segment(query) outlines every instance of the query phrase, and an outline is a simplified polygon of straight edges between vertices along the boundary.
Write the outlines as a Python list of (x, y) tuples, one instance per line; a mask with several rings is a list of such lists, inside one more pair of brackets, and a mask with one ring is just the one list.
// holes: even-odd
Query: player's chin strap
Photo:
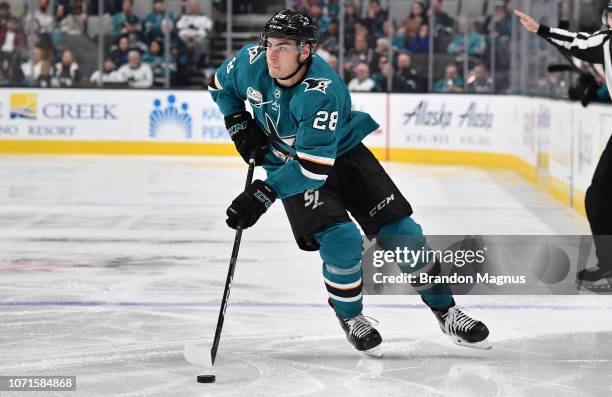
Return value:
[(309, 63), (312, 58), (312, 53), (313, 49), (312, 44), (310, 44), (311, 48), (311, 54), (304, 62), (300, 62), (300, 57), (303, 52), (304, 47), (305, 43), (304, 42), (300, 42), (298, 49), (297, 61), (298, 65), (295, 71), (290, 74), (287, 76), (281, 78), (277, 78), (277, 80), (288, 80), (294, 77), (303, 67)]

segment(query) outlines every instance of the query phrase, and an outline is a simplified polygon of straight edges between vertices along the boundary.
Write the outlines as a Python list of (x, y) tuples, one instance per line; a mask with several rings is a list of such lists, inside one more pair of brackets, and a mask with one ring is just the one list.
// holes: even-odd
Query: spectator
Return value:
[(112, 57), (107, 57), (104, 61), (102, 71), (98, 70), (94, 71), (90, 78), (90, 82), (97, 83), (100, 78), (103, 84), (104, 83), (120, 82), (121, 80), (117, 70), (116, 66), (113, 61)]
[(154, 0), (153, 5), (153, 11), (147, 15), (144, 21), (144, 30), (146, 39), (149, 42), (158, 38), (163, 37), (164, 33), (170, 29), (174, 16), (170, 13), (166, 14), (166, 8), (164, 0)]
[[(486, 47), (486, 41), (485, 37), (482, 33), (482, 24), (477, 22), (468, 22), (467, 27), (469, 31), (467, 43), (468, 47), (468, 56), (480, 57), (484, 54)], [(465, 38), (463, 33), (458, 33), (448, 47), (448, 53), (459, 56), (465, 52)]]
[(463, 87), (464, 83), (462, 78), (459, 77), (457, 67), (453, 64), (448, 64), (445, 69), (445, 74), (444, 78), (435, 83), (433, 90), (435, 92), (444, 92), (459, 93), (463, 92)]
[(403, 27), (399, 30), (397, 35), (393, 38), (392, 45), (393, 47), (401, 50), (403, 49), (407, 49), (409, 44), (411, 40), (417, 38), (418, 28), (417, 21), (413, 18), (405, 18)]
[(367, 39), (365, 35), (355, 35), (355, 41), (354, 48), (348, 52), (344, 66), (345, 71), (348, 77), (351, 72), (359, 63), (363, 63), (370, 64), (372, 60), (373, 55), (373, 51), (367, 46)]
[(349, 91), (360, 92), (374, 92), (377, 87), (375, 82), (370, 78), (369, 73), (369, 68), (368, 64), (364, 63), (360, 63), (354, 68), (354, 73), (355, 77), (349, 82), (348, 87)]
[(50, 61), (44, 59), (41, 63), (41, 71), (39, 75), (35, 78), (33, 82), (33, 86), (43, 88), (56, 87), (60, 86), (57, 80), (52, 74), (52, 69)]
[(201, 58), (205, 52), (204, 45), (209, 31), (213, 28), (212, 20), (207, 16), (200, 12), (198, 0), (188, 0), (187, 7), (187, 14), (182, 15), (177, 22), (178, 35), (189, 51), (188, 57), (191, 59), (195, 58), (196, 63), (200, 64)]
[(511, 36), (512, 24), (512, 18), (505, 5), (503, 4), (499, 4), (495, 6), (494, 18), (494, 22), (495, 32), (496, 37), (507, 36), (507, 37)]
[(127, 82), (128, 87), (133, 88), (148, 88), (152, 86), (153, 82), (153, 74), (150, 66), (146, 63), (142, 63), (140, 53), (136, 50), (130, 50), (128, 57), (128, 63), (120, 67), (118, 71), (120, 81)]
[(143, 62), (148, 64), (151, 68), (153, 73), (154, 84), (158, 86), (163, 86), (166, 81), (166, 68), (170, 68), (170, 77), (173, 81), (176, 71), (176, 65), (172, 62), (166, 62), (161, 42), (158, 40), (152, 40), (149, 46), (149, 50), (143, 58)]
[(69, 50), (64, 50), (60, 63), (59, 61), (55, 66), (54, 75), (58, 82), (60, 87), (70, 87), (79, 83), (81, 79), (81, 75), (78, 64), (74, 60), (72, 52)]
[(357, 5), (351, 1), (351, 2), (346, 3), (345, 8), (344, 24), (345, 30), (345, 36), (346, 50), (347, 52), (353, 49), (353, 45), (355, 40), (355, 26), (360, 19), (358, 15)]
[(438, 32), (442, 30), (449, 32), (453, 31), (455, 22), (454, 19), (447, 14), (447, 13), (442, 10), (442, 0), (433, 0), (432, 7), (432, 11), (434, 15), (435, 23), (435, 31)]
[(423, 78), (419, 76), (416, 70), (412, 66), (412, 59), (410, 55), (404, 52), (399, 54), (397, 60), (397, 69), (393, 77), (393, 90), (396, 92), (420, 92), (424, 91)]
[(11, 17), (10, 6), (7, 2), (4, 1), (0, 3), (0, 31), (2, 31), (6, 29), (6, 25), (10, 17)]
[(325, 14), (324, 16), (322, 6), (319, 0), (311, 2), (308, 13), (316, 22), (317, 24), (318, 33), (320, 34), (329, 31), (329, 19)]
[(332, 19), (329, 23), (329, 30), (323, 33), (319, 36), (318, 47), (323, 48), (330, 53), (335, 54), (339, 54), (339, 39), (338, 20)]
[(385, 92), (387, 88), (387, 83), (388, 75), (385, 69), (389, 64), (388, 58), (386, 55), (379, 57), (378, 62), (376, 66), (376, 72), (373, 73), (371, 78), (376, 84), (378, 91)]
[(467, 84), (466, 91), (470, 93), (483, 94), (493, 93), (493, 85), (492, 80), (489, 76), (487, 68), (484, 64), (477, 64), (473, 70), (467, 80)]
[(326, 8), (328, 17), (331, 19), (337, 19), (338, 17), (339, 12), (340, 8), (338, 0), (328, 0)]
[(383, 26), (384, 22), (388, 20), (389, 15), (387, 11), (382, 8), (379, 0), (371, 0), (369, 4), (367, 16), (365, 19), (365, 24), (368, 29), (370, 33), (374, 34), (377, 38), (384, 37), (384, 33)]
[(389, 43), (389, 39), (382, 37), (377, 40), (376, 46), (373, 52), (371, 63), (369, 64), (372, 75), (380, 72), (379, 66), (379, 61), (381, 57), (387, 57), (388, 53)]
[(43, 57), (43, 48), (36, 46), (33, 49), (33, 59), (27, 61), (20, 66), (27, 84), (32, 83), (40, 76), (41, 72), (42, 65), (44, 60)]
[(407, 44), (407, 49), (412, 53), (418, 54), (419, 53), (428, 53), (429, 49), (429, 26), (426, 24), (422, 24), (418, 30), (417, 36), (410, 39)]
[(28, 14), (25, 21), (26, 31), (32, 32), (36, 35), (39, 45), (47, 49), (53, 49), (51, 35), (55, 28), (55, 18), (48, 10), (49, 3), (48, 0), (39, 0), (39, 7), (35, 10), (33, 14)]
[(413, 1), (411, 5), (410, 10), (409, 19), (413, 19), (417, 22), (417, 26), (421, 24), (428, 24), (428, 18), (426, 14), (426, 8), (422, 1)]
[(132, 13), (133, 5), (133, 0), (122, 0), (122, 11), (114, 15), (112, 19), (112, 34), (115, 39), (119, 38), (120, 36), (127, 35), (129, 41), (131, 46), (134, 46), (142, 41), (142, 28), (140, 18)]
[(119, 68), (128, 62), (128, 54), (130, 49), (129, 42), (127, 36), (123, 36), (118, 40), (118, 45), (111, 49), (111, 56), (115, 65)]
[(10, 17), (7, 22), (6, 26), (6, 30), (0, 30), (0, 59), (15, 58), (18, 60), (22, 53), (26, 48), (26, 37), (23, 31), (18, 28), (18, 22), (16, 17)]
[(84, 15), (79, 8), (75, 8), (73, 12), (69, 7), (62, 4), (58, 4), (56, 8), (56, 25), (60, 33), (71, 35), (79, 35), (83, 33), (84, 23)]

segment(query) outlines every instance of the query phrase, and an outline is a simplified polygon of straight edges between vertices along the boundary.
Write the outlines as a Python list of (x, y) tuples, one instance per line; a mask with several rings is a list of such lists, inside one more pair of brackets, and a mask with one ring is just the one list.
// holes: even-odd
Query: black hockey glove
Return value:
[(277, 195), (271, 187), (262, 180), (255, 180), (238, 196), (232, 202), (226, 212), (228, 217), (226, 221), (227, 225), (232, 229), (236, 229), (240, 226), (243, 229), (253, 226), (262, 215), (263, 215), (276, 199)]
[(251, 152), (255, 150), (255, 165), (262, 165), (264, 157), (268, 150), (268, 141), (266, 136), (248, 111), (244, 111), (229, 115), (224, 118), (226, 128), (239, 153), (245, 162), (248, 163), (250, 158)]

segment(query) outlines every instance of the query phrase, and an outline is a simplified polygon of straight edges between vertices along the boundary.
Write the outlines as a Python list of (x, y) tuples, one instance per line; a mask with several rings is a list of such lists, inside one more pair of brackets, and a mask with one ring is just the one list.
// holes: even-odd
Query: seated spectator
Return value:
[(178, 36), (187, 48), (189, 62), (194, 62), (200, 66), (203, 62), (203, 56), (207, 53), (207, 48), (205, 48), (208, 32), (212, 29), (213, 25), (212, 20), (207, 16), (200, 12), (198, 0), (188, 0), (187, 7), (187, 14), (183, 14), (179, 19), (176, 26), (178, 31)]
[(36, 40), (40, 46), (46, 49), (53, 49), (51, 35), (55, 28), (55, 19), (49, 10), (49, 0), (39, 0), (39, 7), (35, 10), (33, 14), (28, 14), (25, 21), (25, 31), (32, 32), (36, 35)]
[(376, 71), (372, 74), (371, 78), (375, 82), (377, 87), (377, 91), (383, 92), (387, 92), (387, 84), (388, 74), (385, 70), (389, 65), (388, 58), (386, 55), (380, 57), (377, 64), (375, 69)]
[(118, 71), (120, 81), (126, 82), (129, 88), (148, 88), (152, 86), (153, 82), (153, 74), (150, 66), (146, 63), (142, 63), (140, 53), (136, 50), (130, 50), (128, 57), (128, 63), (120, 67)]
[(388, 20), (389, 15), (387, 11), (382, 8), (379, 0), (370, 0), (368, 8), (368, 12), (364, 22), (370, 33), (374, 34), (377, 38), (384, 37), (384, 33), (383, 26), (384, 22)]
[(355, 26), (360, 19), (358, 14), (358, 10), (356, 4), (350, 1), (345, 4), (344, 26), (345, 30), (345, 40), (346, 52), (350, 51), (353, 47), (355, 39)]
[(6, 30), (6, 25), (8, 21), (9, 18), (11, 17), (10, 6), (6, 1), (4, 1), (0, 3), (0, 31)]
[(151, 67), (153, 74), (154, 84), (158, 86), (163, 86), (166, 81), (166, 68), (170, 68), (170, 76), (171, 82), (174, 78), (176, 73), (176, 64), (173, 62), (166, 62), (161, 42), (158, 40), (152, 40), (149, 46), (149, 50), (143, 58), (143, 62), (147, 63)]
[(339, 39), (338, 20), (332, 19), (329, 23), (329, 27), (328, 31), (320, 34), (318, 42), (317, 48), (324, 48), (327, 52), (335, 54), (339, 54)]
[[(468, 26), (469, 31), (467, 43), (468, 47), (468, 56), (480, 57), (484, 54), (486, 47), (486, 41), (485, 37), (482, 33), (482, 26), (479, 22), (470, 23), (469, 21)], [(465, 38), (463, 33), (457, 33), (448, 48), (448, 54), (459, 55), (465, 53)]]
[(365, 63), (360, 63), (354, 68), (354, 73), (355, 77), (349, 82), (348, 87), (349, 91), (358, 92), (374, 92), (377, 87), (375, 82), (370, 78), (369, 73), (369, 66)]
[(41, 72), (42, 65), (44, 61), (43, 56), (43, 51), (41, 47), (35, 46), (33, 50), (33, 59), (30, 59), (23, 63), (22, 63), (21, 67), (23, 74), (27, 84), (29, 84), (33, 82), (40, 76)]
[(435, 27), (434, 31), (437, 32), (441, 31), (452, 32), (455, 23), (454, 19), (447, 14), (447, 13), (442, 10), (442, 0), (433, 0), (432, 7), (432, 11), (434, 15), (435, 23)]
[(493, 93), (493, 84), (492, 80), (489, 75), (487, 68), (484, 64), (480, 64), (475, 66), (475, 67), (468, 77), (466, 91), (470, 93), (483, 94)]
[(323, 14), (322, 4), (321, 4), (320, 0), (314, 0), (310, 5), (308, 9), (308, 14), (316, 21), (317, 25), (318, 33), (320, 34), (329, 31), (329, 18)]
[(443, 92), (460, 93), (464, 91), (463, 87), (464, 83), (462, 78), (459, 77), (457, 67), (453, 64), (448, 64), (445, 69), (445, 74), (444, 78), (435, 83), (433, 87), (433, 92)]
[(329, 0), (327, 3), (326, 10), (327, 8), (327, 14), (330, 19), (337, 19), (339, 12), (340, 8), (338, 0)]
[(60, 62), (56, 63), (54, 72), (54, 76), (57, 80), (60, 87), (71, 87), (78, 84), (81, 79), (81, 75), (78, 64), (74, 60), (72, 52), (69, 50), (64, 50), (62, 57)]
[(130, 50), (129, 41), (127, 36), (122, 36), (119, 40), (117, 46), (111, 47), (111, 56), (115, 65), (118, 68), (122, 66), (128, 62), (128, 54)]
[(382, 37), (377, 40), (377, 44), (373, 52), (373, 56), (369, 65), (372, 76), (373, 75), (381, 71), (379, 68), (379, 61), (381, 57), (388, 57), (389, 41), (387, 38)]
[(6, 30), (0, 30), (0, 60), (10, 58), (14, 55), (18, 59), (27, 50), (26, 45), (27, 45), (25, 33), (19, 29), (17, 18), (13, 17), (10, 17), (7, 22), (6, 26)]
[[(154, 0), (153, 5), (153, 11), (147, 15), (144, 21), (144, 31), (147, 41), (150, 42), (158, 38), (163, 37), (165, 31), (169, 30), (174, 19), (174, 16), (170, 13), (166, 14), (166, 8), (164, 0)], [(164, 22), (164, 18), (166, 18), (166, 22)]]
[(47, 60), (43, 60), (41, 63), (41, 71), (39, 75), (33, 80), (33, 86), (38, 87), (44, 88), (55, 87), (59, 87), (59, 83), (57, 79), (53, 76), (52, 71), (51, 62)]
[(427, 24), (423, 24), (419, 27), (417, 36), (410, 39), (407, 44), (406, 49), (412, 53), (418, 54), (419, 53), (429, 53), (429, 27)]
[(404, 52), (399, 54), (397, 60), (397, 69), (393, 76), (393, 92), (420, 92), (424, 91), (424, 80), (412, 66), (412, 59), (410, 55)]
[(140, 18), (133, 14), (132, 7), (133, 9), (133, 0), (122, 0), (122, 12), (115, 14), (112, 19), (112, 33), (113, 37), (118, 38), (122, 36), (127, 36), (130, 46), (134, 48), (138, 46), (142, 51), (146, 50), (146, 45), (143, 44), (142, 29)]
[(426, 7), (424, 3), (420, 1), (413, 1), (410, 7), (410, 11), (409, 18), (415, 20), (418, 25), (423, 24), (428, 24), (428, 18), (426, 14)]
[(393, 38), (392, 45), (395, 49), (403, 50), (407, 49), (409, 44), (411, 40), (417, 38), (418, 26), (416, 20), (412, 18), (406, 18), (404, 21), (403, 27), (399, 30), (397, 35)]
[(84, 20), (82, 18), (82, 14), (75, 14), (68, 8), (62, 4), (58, 4), (56, 8), (56, 25), (60, 33), (71, 35), (79, 35), (83, 33), (84, 24)]
[(98, 70), (94, 71), (90, 78), (90, 82), (97, 83), (100, 79), (102, 83), (107, 83), (120, 82), (121, 80), (116, 67), (111, 57), (107, 57), (104, 61), (102, 71)]
[(372, 60), (373, 55), (373, 51), (367, 46), (367, 39), (365, 35), (355, 35), (355, 41), (354, 48), (348, 52), (344, 66), (345, 71), (348, 77), (355, 68), (359, 63), (363, 63), (370, 64)]

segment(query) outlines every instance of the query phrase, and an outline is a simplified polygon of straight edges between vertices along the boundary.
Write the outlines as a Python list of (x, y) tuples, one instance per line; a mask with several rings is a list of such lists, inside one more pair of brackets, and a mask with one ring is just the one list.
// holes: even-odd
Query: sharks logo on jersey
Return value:
[(253, 64), (258, 57), (264, 52), (262, 48), (259, 46), (253, 46), (248, 49), (249, 60), (249, 64)]
[(306, 85), (305, 92), (313, 90), (316, 90), (326, 94), (326, 90), (329, 85), (333, 82), (329, 79), (323, 78), (307, 78), (301, 83)]

